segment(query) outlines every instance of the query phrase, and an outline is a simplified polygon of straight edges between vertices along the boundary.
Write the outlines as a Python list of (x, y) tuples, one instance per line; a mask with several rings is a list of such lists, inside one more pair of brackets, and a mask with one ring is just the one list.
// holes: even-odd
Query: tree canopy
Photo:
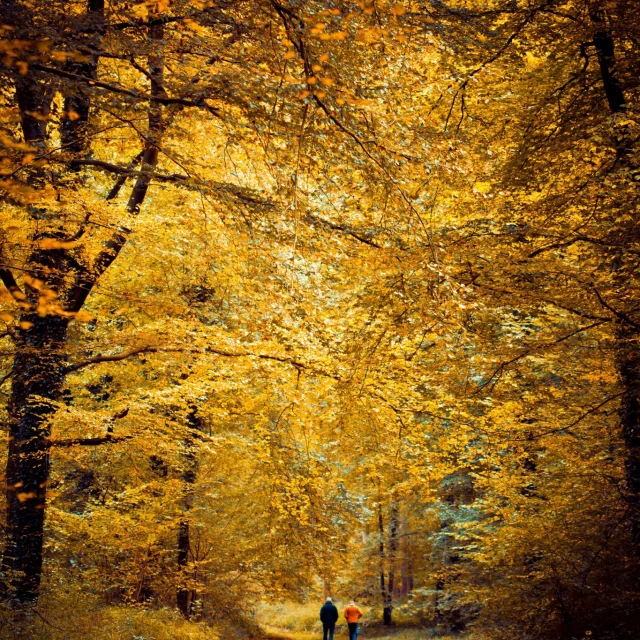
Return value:
[(0, 0), (0, 276), (2, 456), (7, 497), (1, 515), (0, 620), (9, 637), (72, 637), (99, 612), (175, 611), (214, 634), (258, 633), (251, 613), (260, 603), (334, 595), (366, 601), (387, 626), (403, 620), (491, 639), (635, 639), (640, 569), (640, 231), (640, 5), (632, 0), (149, 0)]

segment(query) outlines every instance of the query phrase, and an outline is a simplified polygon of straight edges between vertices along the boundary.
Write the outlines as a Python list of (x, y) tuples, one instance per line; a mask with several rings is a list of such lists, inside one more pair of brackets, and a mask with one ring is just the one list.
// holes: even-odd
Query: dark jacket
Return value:
[(325, 624), (334, 624), (337, 622), (339, 615), (337, 608), (330, 602), (326, 602), (322, 607), (320, 611), (320, 620)]

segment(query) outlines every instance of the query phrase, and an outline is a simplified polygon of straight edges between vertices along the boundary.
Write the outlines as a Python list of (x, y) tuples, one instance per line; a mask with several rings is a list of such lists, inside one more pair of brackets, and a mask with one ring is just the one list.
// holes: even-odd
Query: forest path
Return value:
[[(374, 638), (377, 640), (429, 640), (435, 637), (434, 630), (429, 628), (417, 629), (406, 629), (401, 628), (389, 629), (373, 626), (375, 627), (363, 627), (358, 637), (358, 640), (365, 640), (368, 638)], [(267, 627), (268, 636), (259, 640), (321, 640), (322, 636), (322, 632), (291, 632), (271, 627)], [(335, 634), (334, 640), (345, 640), (348, 636), (345, 629), (338, 627)], [(454, 636), (448, 636), (438, 635), (439, 640), (454, 640)], [(465, 636), (455, 636), (456, 640), (462, 640)]]
[[(266, 636), (258, 640), (322, 640), (322, 628), (319, 619), (319, 610), (323, 600), (311, 601), (304, 603), (287, 601), (264, 603), (258, 608), (257, 621)], [(440, 640), (482, 640), (469, 636), (450, 636), (434, 629), (403, 625), (404, 620), (399, 620), (397, 626), (389, 628), (382, 625), (379, 621), (379, 611), (362, 605), (364, 620), (358, 640), (367, 640), (372, 637), (378, 640), (427, 640), (436, 637)], [(344, 618), (341, 618), (335, 630), (335, 640), (347, 640), (348, 636)], [(341, 611), (345, 603), (338, 603), (338, 607)]]

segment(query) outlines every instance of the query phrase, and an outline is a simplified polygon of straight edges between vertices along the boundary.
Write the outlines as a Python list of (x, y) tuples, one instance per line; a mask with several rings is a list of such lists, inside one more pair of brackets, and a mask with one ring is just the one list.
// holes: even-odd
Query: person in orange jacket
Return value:
[(355, 602), (352, 601), (346, 608), (344, 612), (344, 616), (348, 624), (349, 636), (349, 640), (357, 640), (358, 630), (358, 621), (363, 615), (362, 611), (356, 606)]

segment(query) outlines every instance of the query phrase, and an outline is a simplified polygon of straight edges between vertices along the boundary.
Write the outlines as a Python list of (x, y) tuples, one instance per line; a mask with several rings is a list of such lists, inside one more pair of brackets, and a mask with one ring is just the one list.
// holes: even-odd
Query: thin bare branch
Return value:
[(36, 70), (85, 83), (109, 91), (131, 97), (139, 101), (149, 101), (158, 103), (164, 105), (179, 105), (187, 107), (192, 107), (204, 109), (218, 118), (222, 118), (222, 114), (219, 109), (213, 107), (206, 102), (204, 98), (194, 101), (190, 99), (148, 94), (86, 77), (82, 75), (59, 69), (38, 63), (31, 63), (31, 67)]

